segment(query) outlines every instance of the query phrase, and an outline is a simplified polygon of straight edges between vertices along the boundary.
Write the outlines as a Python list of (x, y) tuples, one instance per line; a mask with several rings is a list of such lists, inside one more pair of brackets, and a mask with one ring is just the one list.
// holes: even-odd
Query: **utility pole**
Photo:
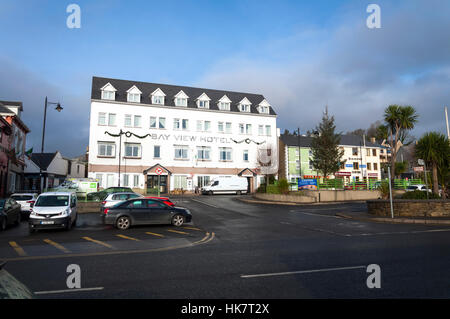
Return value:
[(445, 110), (446, 126), (448, 139), (450, 140), (450, 131), (449, 127), (448, 116), (447, 108), (445, 105)]
[(299, 179), (303, 179), (300, 177), (302, 177), (301, 170), (301, 143), (300, 145), (301, 139), (300, 132), (300, 128), (298, 128), (298, 141), (299, 157)]

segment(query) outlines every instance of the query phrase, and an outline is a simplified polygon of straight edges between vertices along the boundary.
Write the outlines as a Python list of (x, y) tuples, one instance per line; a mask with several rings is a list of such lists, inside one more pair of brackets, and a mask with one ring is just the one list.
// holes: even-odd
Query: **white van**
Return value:
[(211, 195), (216, 194), (235, 194), (239, 195), (247, 192), (248, 188), (248, 183), (247, 178), (243, 177), (233, 176), (228, 177), (221, 177), (214, 179), (207, 185), (202, 188), (202, 194), (207, 194)]
[(29, 228), (30, 232), (40, 229), (59, 228), (63, 228), (68, 230), (72, 228), (72, 226), (76, 224), (77, 216), (77, 197), (75, 192), (49, 192), (47, 193), (42, 193), (37, 199), (33, 207), (29, 217)]

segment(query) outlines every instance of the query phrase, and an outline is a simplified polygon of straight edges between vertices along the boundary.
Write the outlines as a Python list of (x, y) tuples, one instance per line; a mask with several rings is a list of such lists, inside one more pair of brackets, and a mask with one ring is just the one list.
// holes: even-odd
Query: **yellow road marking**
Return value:
[(44, 239), (43, 241), (47, 243), (64, 252), (65, 253), (69, 253), (72, 252), (63, 246), (49, 239)]
[(146, 234), (152, 235), (160, 237), (164, 237), (164, 235), (150, 232), (146, 232)]
[(175, 233), (184, 234), (188, 234), (190, 233), (180, 231), (172, 230), (171, 229), (167, 230), (167, 231)]
[(41, 256), (32, 256), (9, 258), (3, 259), (3, 261), (10, 262), (18, 261), (39, 260), (58, 259), (72, 257), (83, 257), (100, 256), (117, 255), (128, 254), (145, 253), (167, 251), (184, 248), (190, 247), (207, 243), (211, 241), (215, 238), (215, 233), (206, 233), (203, 239), (199, 241), (194, 242), (177, 246), (173, 246), (158, 248), (147, 249), (139, 250), (105, 251), (101, 252), (81, 253), (61, 254), (57, 255)]
[(122, 238), (130, 240), (139, 241), (141, 240), (131, 237), (120, 234), (118, 234), (115, 236)]
[(201, 229), (193, 227), (183, 227), (183, 229), (195, 230), (200, 231), (201, 231)]
[(14, 248), (14, 249), (19, 256), (27, 256), (27, 255), (23, 249), (14, 241), (10, 241), (9, 243), (12, 248)]
[(93, 239), (89, 237), (82, 237), (82, 239), (86, 239), (85, 240), (93, 242), (106, 247), (109, 248), (113, 249), (114, 248), (110, 245), (101, 241)]

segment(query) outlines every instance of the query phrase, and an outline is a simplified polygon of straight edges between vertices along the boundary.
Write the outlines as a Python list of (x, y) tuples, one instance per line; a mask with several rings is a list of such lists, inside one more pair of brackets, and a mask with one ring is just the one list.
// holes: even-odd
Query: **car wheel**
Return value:
[(125, 230), (129, 228), (131, 226), (131, 222), (129, 217), (123, 216), (121, 217), (119, 217), (116, 223), (116, 227), (121, 230)]
[(70, 230), (72, 227), (72, 221), (69, 217), (69, 219), (66, 225), (66, 230)]
[(1, 221), (0, 226), (0, 230), (4, 231), (5, 230), (6, 230), (7, 223), (5, 218), (4, 217)]
[(172, 219), (172, 225), (178, 227), (182, 226), (184, 223), (184, 218), (183, 216), (178, 214), (179, 215), (175, 215)]

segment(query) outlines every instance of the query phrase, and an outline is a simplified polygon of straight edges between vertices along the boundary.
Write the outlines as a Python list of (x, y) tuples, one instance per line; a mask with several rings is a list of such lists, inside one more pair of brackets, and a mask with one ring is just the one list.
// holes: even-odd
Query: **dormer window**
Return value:
[(142, 92), (135, 86), (134, 86), (128, 90), (127, 93), (127, 101), (129, 102), (136, 103), (140, 103), (141, 96)]
[(176, 94), (174, 98), (175, 104), (175, 106), (183, 107), (187, 107), (188, 99), (189, 98), (182, 90), (177, 94)]
[(165, 100), (165, 96), (166, 96), (163, 91), (159, 88), (152, 92), (151, 94), (152, 104), (163, 105), (164, 105)]
[(258, 109), (259, 113), (264, 114), (269, 114), (270, 110), (270, 105), (265, 99), (258, 105)]
[(230, 111), (231, 101), (225, 94), (218, 102), (218, 106), (219, 110), (226, 111)]
[(197, 104), (198, 108), (204, 108), (209, 109), (209, 103), (210, 99), (204, 92), (202, 95), (197, 98)]
[(117, 90), (109, 83), (107, 84), (101, 88), (101, 99), (106, 100), (115, 100), (115, 93)]
[(239, 110), (242, 112), (250, 112), (250, 107), (251, 103), (246, 97), (240, 101), (239, 104)]

